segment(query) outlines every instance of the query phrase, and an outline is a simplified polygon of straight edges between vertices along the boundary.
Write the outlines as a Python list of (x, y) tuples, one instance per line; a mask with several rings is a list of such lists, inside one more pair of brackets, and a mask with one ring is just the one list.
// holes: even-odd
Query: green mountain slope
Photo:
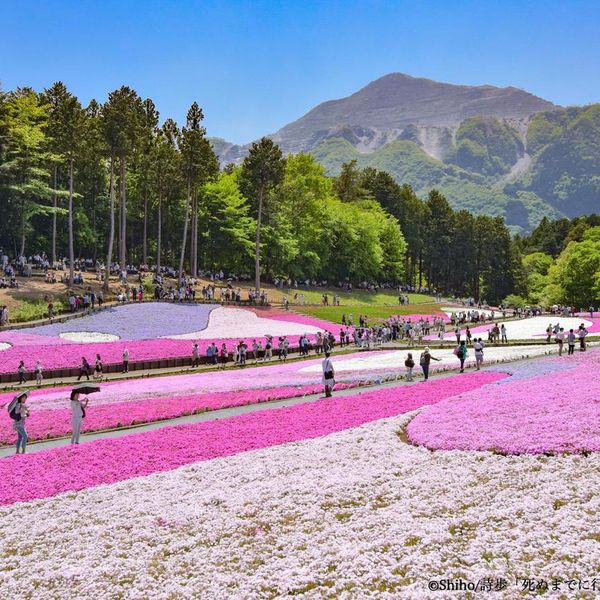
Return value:
[(523, 153), (524, 147), (517, 131), (506, 122), (492, 117), (472, 117), (462, 122), (456, 133), (456, 145), (445, 160), (468, 170), (490, 176), (500, 175), (508, 173)]
[(528, 130), (528, 149), (533, 158), (531, 167), (516, 186), (533, 192), (560, 211), (571, 217), (600, 211), (600, 103), (584, 107), (575, 107), (537, 114), (532, 118)]
[(418, 194), (426, 195), (432, 188), (438, 189), (446, 196), (454, 208), (467, 209), (474, 213), (505, 217), (508, 225), (516, 232), (528, 231), (536, 225), (544, 215), (552, 218), (562, 216), (557, 211), (531, 192), (516, 189), (511, 194), (505, 193), (502, 187), (495, 186), (491, 180), (477, 173), (470, 172), (455, 165), (443, 163), (429, 156), (414, 141), (400, 140), (394, 141), (371, 153), (361, 154), (346, 140), (338, 138), (329, 138), (314, 149), (312, 153), (323, 164), (330, 175), (337, 175), (342, 163), (356, 158), (361, 167), (371, 167), (389, 172), (398, 182), (411, 185)]

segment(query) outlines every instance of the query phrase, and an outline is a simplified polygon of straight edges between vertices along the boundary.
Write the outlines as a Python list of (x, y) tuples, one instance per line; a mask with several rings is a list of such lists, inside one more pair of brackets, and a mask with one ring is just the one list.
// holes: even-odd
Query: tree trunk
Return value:
[(127, 229), (126, 224), (126, 183), (125, 179), (126, 167), (126, 159), (123, 155), (120, 160), (120, 178), (121, 190), (120, 223), (121, 235), (120, 233), (121, 241), (119, 251), (119, 261), (121, 270), (126, 270), (126, 260), (127, 256), (126, 249), (126, 233)]
[(261, 223), (262, 217), (263, 195), (263, 190), (262, 185), (259, 189), (258, 213), (257, 220), (256, 238), (255, 255), (255, 287), (257, 292), (260, 292), (260, 243)]
[(159, 193), (158, 204), (158, 212), (157, 219), (158, 223), (157, 232), (157, 248), (156, 269), (156, 273), (160, 275), (161, 259), (161, 253), (162, 231), (162, 197)]
[(58, 165), (54, 164), (54, 183), (53, 206), (54, 210), (53, 214), (52, 225), (52, 249), (51, 247), (52, 262), (53, 266), (56, 261), (56, 249), (57, 227), (57, 215), (56, 211), (58, 203), (58, 200), (56, 192), (57, 186), (58, 169)]
[(185, 255), (185, 250), (186, 246), (188, 225), (190, 208), (191, 200), (191, 189), (188, 189), (188, 198), (186, 208), (184, 223), (183, 236), (180, 257), (178, 277), (179, 279), (179, 284), (181, 285), (183, 281), (183, 267)]
[(105, 276), (103, 288), (107, 292), (109, 289), (110, 265), (112, 261), (113, 248), (115, 229), (115, 213), (114, 176), (114, 156), (111, 156), (110, 163), (110, 173), (109, 196), (109, 203), (110, 225), (107, 258), (105, 269)]
[(197, 262), (198, 240), (198, 200), (195, 192), (192, 201), (192, 228), (191, 251), (191, 273), (193, 277), (197, 277)]
[(144, 210), (143, 233), (143, 237), (142, 258), (142, 262), (145, 266), (147, 263), (147, 219), (148, 201), (146, 196), (144, 202)]
[(21, 245), (20, 252), (19, 256), (24, 256), (25, 245), (25, 241), (26, 235), (25, 237), (26, 227), (26, 218), (25, 214), (26, 206), (26, 202), (24, 198), (21, 205), (22, 206), (21, 215)]
[(73, 160), (71, 157), (69, 165), (69, 196), (68, 219), (69, 252), (69, 287), (73, 287), (74, 275), (74, 256), (73, 233)]
[[(97, 231), (96, 216), (96, 196), (95, 185), (94, 187), (92, 197), (92, 228), (95, 233)], [(97, 260), (98, 246), (98, 238), (96, 235), (94, 238), (94, 243), (93, 258), (95, 264)]]

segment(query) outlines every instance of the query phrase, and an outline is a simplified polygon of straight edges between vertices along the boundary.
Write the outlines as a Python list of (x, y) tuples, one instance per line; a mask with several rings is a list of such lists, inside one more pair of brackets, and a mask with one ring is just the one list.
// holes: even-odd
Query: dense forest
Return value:
[[(125, 86), (111, 92), (105, 102), (91, 101), (86, 107), (60, 82), (41, 92), (24, 87), (0, 94), (0, 248), (13, 257), (45, 252), (51, 260), (89, 258), (104, 263), (145, 265), (158, 271), (166, 265), (194, 276), (205, 270), (222, 270), (231, 273), (358, 283), (365, 281), (409, 284), (498, 303), (508, 296), (513, 302), (572, 301), (592, 301), (596, 288), (591, 284), (579, 295), (550, 279), (568, 262), (562, 253), (573, 252), (569, 240), (587, 249), (599, 243), (590, 220), (588, 230), (565, 234), (549, 251), (543, 227), (562, 227), (544, 220), (529, 238), (512, 238), (503, 218), (453, 210), (444, 196), (434, 189), (420, 199), (409, 185), (399, 185), (387, 171), (371, 167), (360, 169), (355, 160), (341, 164), (339, 176), (330, 177), (311, 154), (284, 155), (268, 137), (254, 143), (242, 165), (220, 168), (218, 158), (202, 124), (203, 111), (194, 101), (182, 126), (169, 118), (162, 120), (154, 103)], [(539, 264), (529, 255), (544, 255)], [(463, 151), (455, 160), (465, 160)], [(495, 162), (484, 168), (498, 168)]]

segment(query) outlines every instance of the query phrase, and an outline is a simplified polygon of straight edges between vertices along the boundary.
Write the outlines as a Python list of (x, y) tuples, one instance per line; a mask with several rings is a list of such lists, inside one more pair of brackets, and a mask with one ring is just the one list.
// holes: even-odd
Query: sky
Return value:
[(600, 103), (600, 0), (471, 0), (386, 0), (357, 1), (353, 0), (234, 0), (226, 1), (195, 0), (0, 0), (0, 84), (4, 90), (26, 85), (41, 90), (59, 79), (86, 104), (92, 97), (104, 102), (109, 91), (126, 84), (154, 100), (163, 118), (171, 117), (182, 123), (189, 105), (195, 100), (203, 107), (208, 134), (241, 144), (274, 132), (323, 101), (346, 96), (391, 71), (458, 84), (516, 86), (561, 105)]

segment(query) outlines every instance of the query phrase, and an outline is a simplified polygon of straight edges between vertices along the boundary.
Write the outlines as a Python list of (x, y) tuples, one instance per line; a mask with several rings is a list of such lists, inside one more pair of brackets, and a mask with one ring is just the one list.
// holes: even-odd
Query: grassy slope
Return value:
[[(54, 303), (57, 314), (66, 303), (67, 286), (61, 283), (46, 284), (42, 278), (33, 277), (27, 279), (19, 278), (20, 289), (0, 289), (0, 305), (8, 304), (12, 323), (23, 322), (41, 319), (46, 317), (47, 304), (51, 298)], [(322, 288), (311, 290), (301, 289), (281, 289), (268, 285), (263, 285), (268, 292), (270, 304), (281, 304), (284, 296), (294, 305), (293, 297), (295, 293), (304, 294), (305, 303), (320, 306), (323, 294), (328, 292), (330, 304), (334, 294), (338, 294), (343, 305), (340, 309), (351, 307), (379, 307), (384, 313), (387, 307), (395, 307), (390, 314), (398, 314), (398, 295), (394, 292), (379, 292), (355, 291), (351, 293), (342, 292), (334, 288)], [(431, 301), (431, 297), (423, 294), (409, 294), (410, 303), (408, 312), (419, 312), (420, 303)], [(75, 286), (75, 292), (82, 293), (89, 284), (98, 292), (98, 287), (90, 274), (84, 275), (88, 281), (84, 286)], [(242, 298), (247, 299), (247, 290), (254, 286), (250, 283), (234, 283), (235, 288), (240, 287), (242, 291)], [(146, 294), (151, 295), (154, 287), (145, 282)], [(113, 292), (119, 291), (116, 280), (111, 280), (111, 288)], [(139, 285), (136, 277), (130, 277), (130, 286)], [(198, 285), (198, 293), (202, 286), (211, 282), (201, 279)], [(112, 298), (107, 295), (107, 301)], [(175, 280), (170, 283), (175, 285)], [(311, 307), (303, 307), (307, 310)]]
[(354, 323), (357, 324), (360, 314), (366, 315), (370, 319), (386, 319), (393, 315), (412, 314), (431, 314), (438, 313), (440, 305), (433, 303), (400, 306), (393, 307), (377, 305), (365, 306), (343, 306), (311, 307), (305, 306), (292, 308), (296, 311), (335, 323), (341, 323), (342, 314), (347, 316), (352, 314)]

